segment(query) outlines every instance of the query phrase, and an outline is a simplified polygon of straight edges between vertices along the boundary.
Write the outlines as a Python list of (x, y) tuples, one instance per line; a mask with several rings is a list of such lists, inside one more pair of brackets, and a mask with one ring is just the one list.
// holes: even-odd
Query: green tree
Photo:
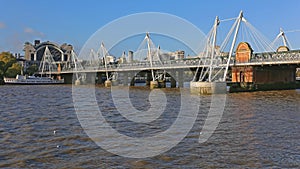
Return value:
[(18, 64), (16, 58), (9, 52), (3, 52), (1, 53), (0, 54), (0, 84), (3, 84), (3, 77), (14, 77), (18, 74), (20, 74), (21, 70), (22, 67)]
[(16, 61), (16, 60), (10, 52), (4, 52), (0, 53), (0, 61), (4, 62), (6, 64), (11, 61), (13, 60)]
[(10, 67), (9, 67), (5, 73), (5, 77), (7, 77), (11, 78), (16, 77), (16, 75), (21, 73), (22, 66), (21, 68), (20, 64), (16, 63), (12, 63), (14, 64)]
[(26, 71), (26, 74), (32, 75), (38, 71), (39, 67), (35, 64), (32, 64), (34, 65), (29, 66)]

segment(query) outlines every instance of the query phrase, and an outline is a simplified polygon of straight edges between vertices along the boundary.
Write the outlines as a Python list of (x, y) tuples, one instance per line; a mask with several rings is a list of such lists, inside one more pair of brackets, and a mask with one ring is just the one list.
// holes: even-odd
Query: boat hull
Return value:
[(15, 78), (4, 78), (4, 80), (5, 84), (12, 85), (45, 85), (60, 84), (64, 84), (64, 79), (60, 80), (57, 80), (45, 77), (28, 77), (19, 75)]
[(64, 82), (5, 82), (6, 85), (51, 85), (60, 84), (64, 84)]

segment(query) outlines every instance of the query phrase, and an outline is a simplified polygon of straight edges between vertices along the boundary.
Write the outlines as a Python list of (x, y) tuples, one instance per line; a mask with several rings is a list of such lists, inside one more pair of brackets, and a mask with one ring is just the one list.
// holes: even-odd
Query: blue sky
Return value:
[[(172, 14), (185, 19), (196, 26), (205, 33), (208, 33), (213, 23), (214, 19), (217, 15), (222, 19), (236, 17), (240, 10), (244, 10), (244, 14), (248, 21), (270, 40), (272, 41), (279, 32), (280, 26), (285, 30), (300, 30), (300, 13), (299, 15), (300, 0), (294, 0), (287, 1), (277, 0), (233, 0), (227, 1), (223, 0), (195, 1), (189, 0), (185, 1), (173, 0), (126, 0), (110, 0), (104, 1), (88, 0), (84, 1), (58, 0), (47, 1), (41, 0), (0, 0), (0, 51), (22, 52), (23, 44), (27, 41), (32, 42), (36, 39), (47, 40), (56, 42), (60, 44), (65, 43), (72, 44), (78, 51), (94, 32), (108, 23), (114, 20), (127, 15), (143, 12), (160, 12)], [(300, 49), (300, 32), (292, 32), (286, 34), (293, 48)]]

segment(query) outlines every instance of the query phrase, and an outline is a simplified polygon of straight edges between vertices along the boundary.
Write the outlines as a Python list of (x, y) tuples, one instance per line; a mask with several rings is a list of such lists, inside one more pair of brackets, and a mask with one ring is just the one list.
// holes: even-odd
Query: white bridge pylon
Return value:
[(118, 73), (116, 72), (111, 72), (110, 75), (108, 69), (108, 65), (111, 61), (110, 60), (114, 58), (111, 56), (110, 55), (104, 44), (104, 42), (102, 42), (98, 51), (96, 52), (98, 53), (94, 53), (91, 49), (92, 56), (94, 56), (93, 59), (97, 61), (95, 62), (99, 65), (100, 62), (104, 63), (104, 65), (106, 76), (107, 81), (114, 80), (116, 80), (118, 75)]
[(83, 70), (83, 66), (82, 66), (80, 61), (79, 60), (77, 55), (73, 49), (71, 52), (71, 60), (74, 65), (74, 68), (76, 72), (75, 74), (76, 78), (76, 80), (84, 80), (86, 78), (86, 74), (84, 73), (79, 74), (78, 71), (79, 71)]
[(279, 33), (272, 43), (271, 45), (274, 46), (277, 41), (279, 41), (279, 39), (282, 39), (283, 45), (289, 48), (290, 50), (291, 48), (291, 46), (285, 34), (285, 33), (282, 28), (280, 28), (280, 32)]
[[(206, 40), (206, 45), (203, 52), (199, 56), (199, 65), (194, 76), (193, 81), (200, 81), (213, 82), (218, 81), (225, 82), (228, 73), (228, 69), (234, 55), (234, 50), (237, 41), (249, 42), (252, 46), (252, 47), (256, 52), (260, 52), (275, 51), (271, 46), (271, 42), (264, 37), (260, 32), (245, 19), (242, 10), (237, 18), (220, 20), (219, 17), (216, 17), (214, 24), (212, 28), (208, 34)], [(219, 26), (222, 22), (234, 20), (235, 21), (221, 45), (217, 47), (217, 35)], [(223, 51), (229, 49), (229, 53)], [(229, 47), (229, 42), (231, 39), (231, 44)]]
[(296, 30), (284, 31), (281, 27), (279, 33), (271, 44), (271, 46), (275, 48), (283, 45), (284, 46), (289, 47), (287, 48), (292, 49), (292, 46), (287, 37), (286, 34), (287, 33), (300, 32), (300, 30)]
[[(161, 64), (162, 66), (162, 62), (160, 58), (160, 46), (156, 47), (152, 40), (151, 40), (149, 32), (147, 32), (144, 39), (139, 46), (135, 53), (135, 56), (140, 59), (141, 62), (149, 62), (151, 71), (152, 81), (155, 81), (159, 79), (162, 79), (162, 74), (157, 72), (154, 72), (153, 67), (154, 62), (157, 64)], [(146, 59), (145, 57), (146, 55)]]
[(51, 53), (48, 47), (48, 44), (45, 48), (45, 50), (42, 58), (41, 63), (39, 67), (39, 71), (41, 72), (42, 76), (46, 70), (47, 71), (51, 74), (51, 72), (55, 71), (56, 69), (57, 71), (57, 64), (56, 66), (55, 61), (52, 54)]

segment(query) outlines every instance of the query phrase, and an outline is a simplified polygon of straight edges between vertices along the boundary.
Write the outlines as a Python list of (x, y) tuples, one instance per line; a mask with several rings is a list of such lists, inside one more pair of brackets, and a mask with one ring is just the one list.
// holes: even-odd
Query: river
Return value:
[[(168, 151), (157, 156), (146, 158), (128, 158), (113, 154), (98, 146), (85, 132), (80, 124), (75, 111), (72, 96), (72, 85), (20, 86), (11, 86), (5, 85), (0, 87), (0, 168), (300, 168), (300, 90), (290, 90), (257, 92), (231, 93), (227, 95), (226, 104), (221, 121), (214, 133), (205, 143), (198, 143), (199, 134), (209, 107), (209, 96), (201, 96), (201, 107), (197, 120), (188, 134), (180, 143)], [(132, 125), (123, 120), (119, 120), (114, 115), (117, 111), (113, 103), (109, 89), (96, 86), (95, 91), (98, 103), (111, 125), (122, 133), (135, 137), (150, 136), (165, 130), (173, 123), (179, 109), (176, 106), (180, 100), (179, 89), (162, 89), (168, 99), (166, 114), (162, 120), (157, 121), (148, 127)], [(142, 87), (133, 87), (129, 90), (133, 106), (142, 111), (148, 109), (150, 105), (147, 99), (150, 92), (148, 88)]]

